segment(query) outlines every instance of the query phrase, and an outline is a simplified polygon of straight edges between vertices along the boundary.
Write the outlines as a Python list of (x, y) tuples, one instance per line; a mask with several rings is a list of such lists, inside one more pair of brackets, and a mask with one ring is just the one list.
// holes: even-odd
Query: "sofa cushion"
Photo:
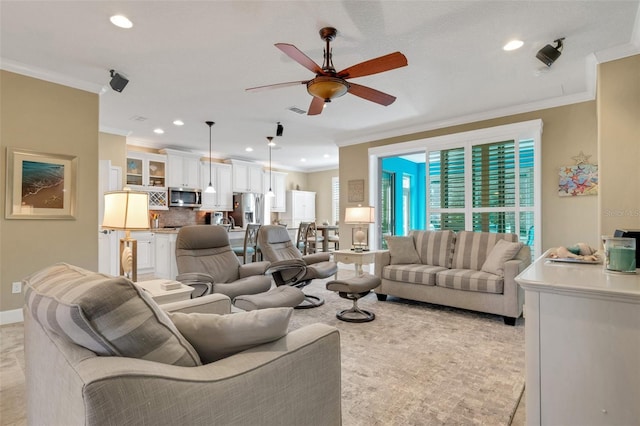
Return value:
[(382, 278), (390, 280), (415, 284), (421, 284), (434, 286), (436, 282), (436, 273), (445, 270), (445, 268), (435, 266), (419, 264), (394, 265), (388, 265), (383, 268), (382, 273)]
[(416, 249), (422, 263), (427, 265), (438, 266), (449, 268), (451, 267), (452, 257), (455, 241), (455, 232), (446, 230), (444, 231), (411, 231), (410, 235), (414, 238)]
[(165, 312), (160, 309), (149, 294), (124, 277), (114, 277), (90, 271), (64, 263), (60, 263), (46, 268), (25, 278), (26, 286), (25, 294), (26, 308), (44, 328), (78, 345), (104, 356), (123, 356), (182, 366), (202, 365), (196, 351), (178, 331)]
[(452, 264), (452, 269), (468, 269), (480, 271), (489, 253), (498, 240), (503, 239), (510, 242), (514, 242), (518, 241), (518, 236), (513, 234), (481, 232), (461, 231), (457, 233)]
[(413, 237), (407, 236), (386, 236), (385, 239), (386, 240), (390, 255), (390, 264), (417, 264), (421, 263), (420, 258), (416, 250), (416, 249)]
[(436, 277), (436, 286), (460, 290), (489, 293), (502, 294), (504, 287), (504, 277), (481, 271), (462, 269), (451, 269), (439, 272)]
[(202, 362), (209, 363), (226, 357), (249, 348), (278, 339), (286, 335), (293, 308), (287, 307), (277, 307), (225, 315), (192, 313), (169, 313), (170, 317), (180, 332), (185, 336), (198, 352)]
[(491, 273), (500, 276), (504, 276), (504, 266), (505, 262), (512, 259), (519, 251), (524, 244), (521, 242), (508, 242), (505, 240), (498, 240), (489, 253), (484, 263), (481, 268), (482, 271)]

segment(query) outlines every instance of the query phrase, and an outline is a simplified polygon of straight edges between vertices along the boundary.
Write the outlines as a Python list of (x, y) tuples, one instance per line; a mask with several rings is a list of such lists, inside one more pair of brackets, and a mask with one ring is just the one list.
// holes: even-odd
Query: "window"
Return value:
[(332, 177), (331, 183), (332, 187), (332, 223), (338, 223), (340, 215), (339, 200), (339, 177)]
[(425, 214), (426, 222), (415, 221), (416, 217), (403, 218), (403, 222), (413, 224), (417, 229), (450, 230), (456, 231), (465, 230), (492, 232), (508, 232), (517, 234), (522, 242), (531, 246), (533, 257), (541, 255), (540, 237), (541, 211), (540, 192), (540, 171), (542, 120), (534, 120), (525, 122), (377, 147), (369, 148), (369, 167), (371, 181), (378, 181), (379, 189), (377, 203), (383, 213), (381, 235), (372, 236), (381, 248), (383, 235), (391, 230), (385, 227), (384, 209), (388, 202), (388, 176), (377, 166), (383, 158), (407, 156), (422, 152), (425, 157), (424, 176), (414, 186), (424, 184), (421, 190), (425, 195), (426, 201), (420, 206), (419, 213), (412, 212), (411, 215)]
[(429, 183), (428, 210), (430, 229), (448, 229), (456, 231), (467, 229), (480, 232), (517, 233), (523, 243), (527, 243), (534, 225), (534, 171), (533, 167), (534, 149), (533, 140), (509, 140), (500, 142), (478, 143), (465, 143), (463, 147), (429, 151)]

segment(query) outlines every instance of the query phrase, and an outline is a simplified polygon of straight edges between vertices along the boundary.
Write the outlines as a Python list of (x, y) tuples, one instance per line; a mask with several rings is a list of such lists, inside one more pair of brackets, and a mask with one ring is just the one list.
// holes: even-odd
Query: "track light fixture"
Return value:
[(110, 69), (110, 74), (111, 78), (110, 85), (112, 89), (118, 92), (122, 92), (128, 83), (129, 81), (127, 78), (116, 72), (112, 69), (111, 71)]
[(563, 47), (563, 43), (564, 37), (554, 40), (555, 46), (548, 44), (539, 50), (536, 55), (536, 58), (543, 62), (543, 63), (549, 67), (560, 57)]

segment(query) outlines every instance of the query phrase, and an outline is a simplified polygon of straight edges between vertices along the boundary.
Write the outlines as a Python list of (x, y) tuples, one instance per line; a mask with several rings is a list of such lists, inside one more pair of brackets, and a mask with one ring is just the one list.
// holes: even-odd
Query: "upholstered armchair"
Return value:
[(230, 245), (228, 233), (224, 227), (219, 225), (193, 225), (180, 228), (176, 242), (176, 257), (178, 272), (176, 280), (196, 288), (192, 297), (196, 297), (212, 293), (220, 293), (226, 295), (232, 299), (240, 295), (263, 293), (269, 290), (271, 286), (271, 280), (265, 273), (269, 267), (269, 262), (256, 262), (242, 265)]
[[(223, 315), (211, 315), (230, 312), (230, 298), (219, 294), (158, 306), (147, 293), (124, 277), (114, 277), (59, 263), (25, 278), (25, 306), (24, 310), (27, 423), (31, 425), (232, 425), (300, 425), (337, 426), (341, 424), (341, 385), (340, 338), (336, 328), (323, 324), (314, 324), (289, 332), (286, 324), (278, 337), (213, 361), (205, 360), (201, 350), (173, 317), (233, 322), (241, 315), (281, 314), (292, 308), (281, 308)], [(309, 374), (309, 365), (322, 371), (321, 375)], [(210, 346), (219, 345), (221, 339), (210, 337)], [(196, 340), (207, 339), (208, 333), (196, 333)], [(228, 333), (228, 338), (236, 339), (244, 333)], [(254, 325), (261, 328), (262, 320)]]
[[(276, 285), (291, 285), (301, 288), (309, 284), (313, 279), (326, 278), (336, 274), (338, 265), (330, 260), (330, 253), (321, 252), (304, 256), (296, 247), (292, 241), (286, 228), (279, 225), (263, 225), (258, 235), (258, 244), (261, 250), (263, 258), (271, 263), (268, 270), (273, 276)], [(317, 296), (305, 295), (305, 302), (299, 308), (320, 306), (325, 302)]]

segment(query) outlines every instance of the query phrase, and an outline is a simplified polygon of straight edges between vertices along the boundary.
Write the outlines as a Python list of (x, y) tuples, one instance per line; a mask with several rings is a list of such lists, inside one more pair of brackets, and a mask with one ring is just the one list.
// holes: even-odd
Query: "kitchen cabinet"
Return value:
[(237, 160), (227, 160), (232, 166), (232, 188), (233, 192), (239, 192), (244, 193), (248, 192), (255, 193), (263, 193), (263, 169), (261, 165), (249, 162)]
[(169, 233), (163, 233), (159, 232), (155, 234), (155, 271), (154, 275), (158, 278), (161, 278), (174, 280), (178, 274), (175, 250), (177, 236), (177, 232)]
[(142, 274), (154, 273), (155, 269), (155, 241), (153, 232), (139, 231), (131, 231), (131, 237), (137, 241), (137, 271), (138, 277)]
[(166, 164), (167, 160), (165, 155), (141, 152), (135, 152), (127, 151), (126, 168), (126, 185), (134, 190), (143, 190), (149, 192), (149, 208), (152, 210), (168, 210), (168, 197), (166, 188), (167, 184), (166, 175), (167, 166)]
[(292, 190), (286, 192), (286, 211), (280, 214), (281, 219), (286, 223), (289, 228), (297, 229), (300, 223), (303, 222), (315, 221), (315, 200), (316, 192)]
[(271, 212), (286, 212), (286, 181), (287, 173), (273, 171), (270, 176), (269, 172), (264, 173), (264, 192), (265, 194), (271, 189), (275, 196), (271, 199), (270, 208)]
[(217, 192), (212, 194), (204, 192), (208, 186), (210, 177), (209, 168), (209, 162), (202, 162), (200, 169), (201, 173), (200, 185), (202, 189), (202, 205), (200, 210), (213, 211), (233, 211), (232, 169), (232, 166), (228, 164), (216, 163), (211, 163), (211, 182)]
[(166, 188), (166, 156), (158, 154), (139, 152), (127, 152), (126, 182), (127, 186), (134, 187), (139, 187), (135, 189), (154, 187), (152, 188)]
[(200, 182), (200, 155), (172, 149), (164, 149), (159, 152), (167, 154), (167, 187), (173, 187), (194, 188), (201, 189)]

